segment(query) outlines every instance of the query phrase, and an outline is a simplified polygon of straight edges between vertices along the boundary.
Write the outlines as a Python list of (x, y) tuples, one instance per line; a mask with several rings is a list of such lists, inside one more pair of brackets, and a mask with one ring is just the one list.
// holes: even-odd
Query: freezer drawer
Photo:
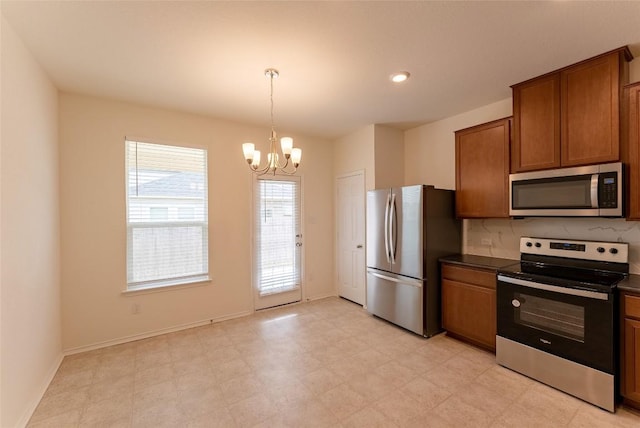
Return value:
[(367, 270), (367, 309), (370, 313), (416, 333), (424, 336), (423, 295), (424, 285), (423, 281), (372, 269)]

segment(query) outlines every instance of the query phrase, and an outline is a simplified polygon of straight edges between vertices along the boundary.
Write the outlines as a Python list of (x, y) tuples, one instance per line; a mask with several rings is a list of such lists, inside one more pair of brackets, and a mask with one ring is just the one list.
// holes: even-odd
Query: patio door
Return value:
[(254, 297), (256, 310), (301, 301), (302, 295), (301, 265), (302, 245), (300, 200), (300, 178), (293, 176), (262, 176), (255, 179), (254, 190), (254, 256), (253, 265)]

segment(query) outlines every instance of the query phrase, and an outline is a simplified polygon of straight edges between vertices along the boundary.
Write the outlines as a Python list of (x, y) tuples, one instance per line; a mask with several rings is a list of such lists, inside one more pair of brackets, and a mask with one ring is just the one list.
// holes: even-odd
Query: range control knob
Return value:
[(602, 247), (598, 247), (597, 250), (597, 252), (602, 253), (606, 252), (604, 251), (606, 250)]
[(536, 248), (540, 248), (542, 246), (540, 242), (536, 242), (535, 245)]
[(618, 249), (616, 248), (612, 248), (609, 250), (611, 254), (616, 254), (618, 253)]
[(532, 243), (530, 242), (526, 242), (526, 246), (528, 247), (532, 247)]

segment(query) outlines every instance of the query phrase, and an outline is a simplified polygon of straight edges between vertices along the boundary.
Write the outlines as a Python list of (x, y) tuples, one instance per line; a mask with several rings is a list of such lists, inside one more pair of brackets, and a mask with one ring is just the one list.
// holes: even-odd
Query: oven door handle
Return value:
[(497, 278), (498, 281), (531, 288), (570, 295), (608, 301), (610, 296), (607, 293), (562, 287), (514, 278), (498, 274)]

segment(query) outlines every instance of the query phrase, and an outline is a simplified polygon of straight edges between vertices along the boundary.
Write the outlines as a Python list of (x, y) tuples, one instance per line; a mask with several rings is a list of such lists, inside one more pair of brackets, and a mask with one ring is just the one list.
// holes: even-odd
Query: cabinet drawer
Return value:
[(640, 296), (624, 295), (624, 304), (625, 316), (628, 317), (640, 319)]
[(447, 264), (442, 264), (442, 277), (451, 280), (471, 284), (480, 286), (492, 289), (496, 289), (496, 273), (493, 271), (484, 270)]

